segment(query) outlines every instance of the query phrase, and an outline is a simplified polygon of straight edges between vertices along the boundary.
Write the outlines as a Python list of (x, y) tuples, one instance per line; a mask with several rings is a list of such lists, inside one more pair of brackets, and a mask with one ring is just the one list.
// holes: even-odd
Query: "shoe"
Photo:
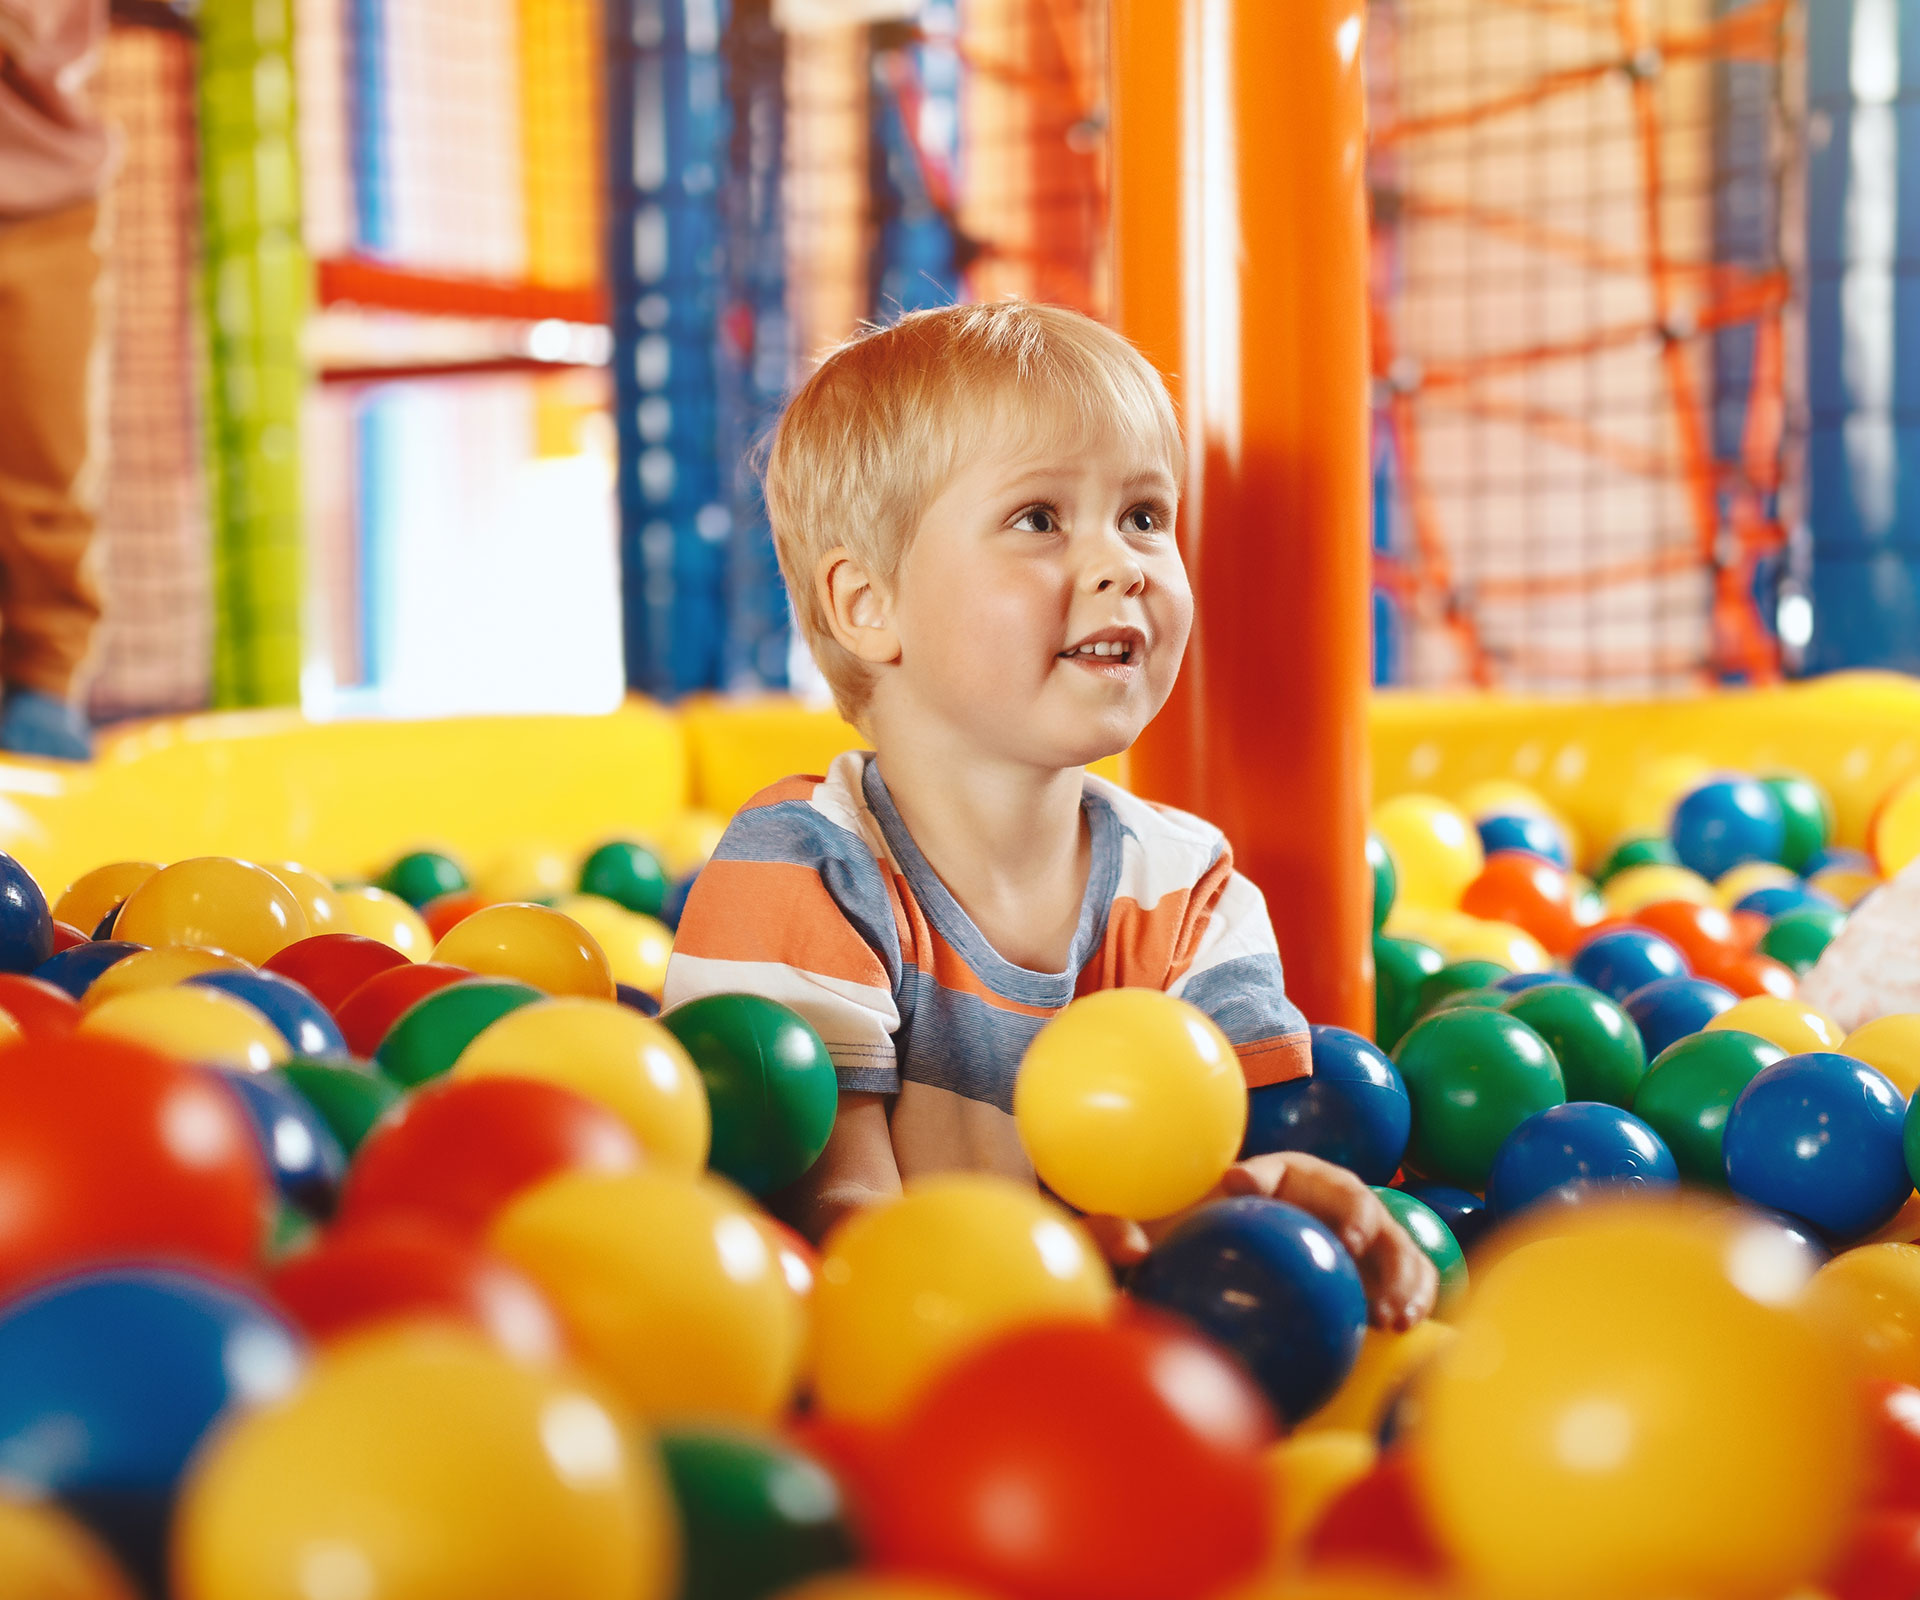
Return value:
[(87, 761), (92, 755), (90, 726), (83, 712), (69, 702), (30, 688), (10, 686), (5, 691), (4, 709), (0, 709), (0, 749), (17, 754), (71, 761)]

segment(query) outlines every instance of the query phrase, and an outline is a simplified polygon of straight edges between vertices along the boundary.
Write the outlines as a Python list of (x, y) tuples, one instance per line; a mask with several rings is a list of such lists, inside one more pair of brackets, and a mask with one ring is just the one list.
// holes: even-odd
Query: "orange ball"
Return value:
[(74, 881), (53, 906), (55, 920), (65, 922), (90, 936), (105, 916), (160, 870), (158, 864), (144, 861), (126, 861), (109, 864), (92, 870)]
[(1630, 919), (1633, 923), (1662, 935), (1676, 946), (1696, 970), (1704, 963), (1734, 952), (1735, 931), (1730, 915), (1720, 907), (1681, 900), (1666, 900), (1652, 903), (1639, 909)]
[(1480, 874), (1467, 886), (1459, 908), (1475, 918), (1509, 923), (1524, 929), (1553, 954), (1564, 955), (1589, 934), (1575, 914), (1572, 884), (1566, 871), (1551, 862), (1521, 851), (1500, 851), (1488, 857)]
[(441, 939), (432, 957), (435, 962), (459, 966), (480, 974), (518, 979), (555, 996), (573, 995), (610, 1000), (616, 999), (615, 984), (607, 957), (590, 933), (566, 915), (539, 905), (510, 903), (483, 908), (464, 918)]
[(419, 908), (422, 919), (436, 942), (442, 939), (465, 919), (486, 906), (489, 902), (472, 889), (450, 891), (431, 899)]
[(185, 860), (158, 871), (130, 895), (115, 921), (115, 938), (150, 946), (189, 945), (222, 951), (259, 966), (287, 945), (308, 936), (308, 922), (297, 898), (275, 876), (255, 864), (229, 858), (207, 857)]

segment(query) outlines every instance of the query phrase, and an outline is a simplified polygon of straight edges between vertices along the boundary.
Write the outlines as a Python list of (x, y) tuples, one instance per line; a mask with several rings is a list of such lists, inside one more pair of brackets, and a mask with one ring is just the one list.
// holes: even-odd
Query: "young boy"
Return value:
[[(771, 445), (765, 492), (780, 561), (801, 625), (842, 712), (873, 745), (835, 760), (825, 778), (792, 777), (760, 793), (736, 816), (685, 907), (665, 985), (667, 1005), (712, 992), (753, 991), (789, 1004), (819, 1031), (838, 1070), (842, 1104), (828, 1148), (782, 1206), (814, 1238), (851, 1209), (898, 1193), (903, 1177), (977, 1168), (1034, 1181), (1010, 1113), (1016, 1068), (1032, 1035), (1077, 994), (1123, 985), (1159, 988), (1209, 1012), (1235, 1046), (1251, 1087), (1308, 1073), (1307, 1027), (1285, 993), (1275, 940), (1260, 891), (1237, 873), (1221, 832), (1194, 816), (1146, 803), (1083, 769), (1130, 746), (1170, 693), (1192, 623), (1192, 598), (1173, 532), (1184, 455), (1170, 400), (1152, 367), (1117, 334), (1070, 310), (1006, 301), (921, 311), (836, 349), (790, 402)], [(1377, 1322), (1406, 1327), (1433, 1306), (1433, 1268), (1356, 1177), (1314, 1158), (1287, 1154), (1241, 1163), (1222, 1189), (1281, 1196), (1328, 1221), (1360, 1261)], [(1090, 1219), (1116, 1259), (1137, 1257), (1147, 1241), (1132, 1222)]]

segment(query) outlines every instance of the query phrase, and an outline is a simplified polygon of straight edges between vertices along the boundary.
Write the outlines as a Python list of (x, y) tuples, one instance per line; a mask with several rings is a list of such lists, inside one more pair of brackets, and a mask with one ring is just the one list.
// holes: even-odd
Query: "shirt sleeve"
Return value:
[(901, 1023), (893, 986), (901, 968), (897, 927), (881, 870), (864, 841), (795, 794), (792, 781), (758, 795), (734, 820), (688, 896), (666, 974), (663, 1001), (668, 1008), (714, 993), (753, 993), (790, 1006), (818, 1032), (831, 1055), (842, 1091), (895, 1094), (900, 1084), (893, 1036)]
[(1311, 1055), (1307, 1021), (1287, 996), (1277, 944), (1263, 895), (1251, 881), (1231, 869), (1231, 856), (1224, 853), (1198, 885), (1191, 905), (1188, 937), (1180, 941), (1192, 955), (1168, 992), (1209, 1014), (1234, 1046), (1250, 1089), (1311, 1074)]

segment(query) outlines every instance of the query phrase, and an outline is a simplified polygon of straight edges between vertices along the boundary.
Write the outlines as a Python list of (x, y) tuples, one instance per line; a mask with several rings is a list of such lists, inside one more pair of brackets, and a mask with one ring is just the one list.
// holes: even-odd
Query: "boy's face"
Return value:
[(1000, 439), (965, 462), (923, 516), (898, 575), (892, 610), (901, 652), (893, 674), (902, 710), (936, 719), (983, 753), (1055, 769), (1083, 765), (1128, 748), (1170, 694), (1190, 631), (1193, 598), (1173, 534), (1178, 489), (1164, 466), (1124, 440), (1101, 433), (1073, 447), (1041, 446), (999, 430)]

